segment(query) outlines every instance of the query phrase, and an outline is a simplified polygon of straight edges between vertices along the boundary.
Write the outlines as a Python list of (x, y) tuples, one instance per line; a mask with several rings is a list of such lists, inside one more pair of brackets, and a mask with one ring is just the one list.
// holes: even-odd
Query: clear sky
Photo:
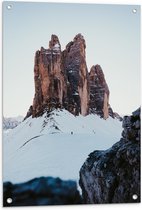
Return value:
[[(109, 5), (87, 4), (43, 3), (24, 3), (18, 2), (14, 3), (4, 2), (3, 5), (3, 106), (4, 116), (10, 116), (25, 115), (29, 107), (32, 103), (34, 95), (34, 76), (33, 72), (34, 64), (34, 55), (36, 50), (40, 49), (41, 46), (47, 48), (52, 33), (58, 35), (63, 50), (68, 42), (72, 40), (77, 33), (82, 33), (86, 41), (86, 54), (88, 69), (89, 70), (92, 65), (99, 64), (103, 69), (110, 91), (110, 103), (113, 110), (121, 114), (129, 114), (140, 106), (140, 6), (132, 5)], [(10, 4), (12, 5), (12, 9), (8, 10), (6, 6)], [(133, 13), (132, 9), (136, 9), (137, 13)]]

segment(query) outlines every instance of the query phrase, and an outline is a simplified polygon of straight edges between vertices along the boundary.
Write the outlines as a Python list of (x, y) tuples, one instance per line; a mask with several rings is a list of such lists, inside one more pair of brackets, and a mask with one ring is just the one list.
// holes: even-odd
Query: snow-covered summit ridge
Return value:
[(104, 126), (109, 128), (110, 124), (113, 132), (113, 126), (114, 126), (122, 123), (117, 119), (109, 118), (105, 120), (96, 115), (92, 114), (89, 115), (84, 117), (80, 114), (79, 116), (75, 116), (68, 111), (63, 109), (64, 110), (57, 109), (53, 111), (48, 113), (44, 113), (42, 116), (36, 118), (32, 118), (31, 116), (24, 121), (17, 128), (13, 130), (10, 136), (22, 131), (22, 129), (26, 129), (29, 130), (28, 135), (30, 134), (30, 130), (32, 130), (32, 134), (34, 137), (34, 132), (38, 134), (48, 134), (63, 133), (67, 133), (69, 134), (74, 133), (79, 134), (83, 133), (90, 134), (95, 133), (95, 130), (98, 129), (103, 132), (104, 128)]

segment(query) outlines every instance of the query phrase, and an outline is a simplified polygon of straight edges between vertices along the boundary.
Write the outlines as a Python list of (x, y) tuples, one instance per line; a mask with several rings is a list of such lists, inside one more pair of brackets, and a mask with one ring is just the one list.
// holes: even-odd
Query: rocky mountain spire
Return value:
[(53, 35), (51, 36), (51, 40), (49, 43), (49, 49), (45, 49), (41, 46), (41, 50), (36, 52), (35, 59), (34, 73), (35, 89), (35, 95), (33, 103), (33, 108), (32, 115), (33, 117), (38, 116), (43, 113), (44, 110), (47, 109), (49, 110), (53, 108), (61, 107), (63, 102), (63, 96), (66, 95), (66, 86), (65, 81), (64, 74), (61, 69), (61, 48), (59, 40), (57, 36)]
[(35, 94), (33, 104), (30, 108), (28, 112), (26, 117), (32, 116), (33, 117), (37, 117), (41, 115), (46, 111), (51, 111), (57, 108), (63, 108), (75, 115), (81, 114), (84, 116), (91, 113), (99, 115), (105, 119), (110, 116), (114, 117), (114, 114), (109, 104), (109, 89), (107, 84), (102, 70), (99, 65), (93, 66), (92, 67), (89, 74), (88, 71), (86, 61), (86, 51), (85, 53), (86, 46), (85, 39), (81, 34), (77, 34), (72, 41), (67, 44), (65, 50), (61, 52), (61, 47), (59, 39), (56, 35), (52, 35), (50, 40), (48, 49), (42, 48), (36, 52), (35, 57), (34, 72)]
[(61, 46), (59, 40), (57, 36), (52, 34), (51, 36), (51, 40), (49, 42), (49, 48), (55, 51), (61, 51)]
[(65, 51), (63, 51), (63, 63), (64, 69), (66, 73), (67, 79), (67, 91), (69, 98), (68, 97), (68, 101), (69, 107), (68, 105), (69, 110), (75, 114), (79, 114), (80, 113), (84, 116), (88, 114), (89, 97), (88, 82), (88, 72), (87, 68), (85, 50), (86, 46), (84, 38), (81, 34), (79, 34), (75, 36), (74, 40), (67, 45)]
[(94, 65), (96, 66), (92, 66), (92, 67), (89, 74), (90, 88), (90, 113), (95, 113), (100, 115), (106, 119), (109, 115), (109, 91), (108, 86), (105, 79), (104, 74), (100, 66), (98, 65)]

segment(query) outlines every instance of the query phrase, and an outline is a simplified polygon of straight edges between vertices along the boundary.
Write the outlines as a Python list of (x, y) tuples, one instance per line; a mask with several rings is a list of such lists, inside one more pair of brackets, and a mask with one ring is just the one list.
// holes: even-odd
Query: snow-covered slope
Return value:
[(10, 118), (3, 117), (3, 129), (5, 133), (9, 132), (9, 131), (17, 126), (22, 122), (23, 118), (22, 116), (17, 116), (19, 117), (8, 117)]
[(49, 114), (45, 114), (41, 117), (35, 118), (30, 117), (15, 128), (3, 138), (3, 181), (11, 181), (15, 183), (26, 181), (35, 177), (44, 176), (48, 176), (59, 177), (63, 179), (68, 179), (79, 180), (79, 170), (89, 153), (97, 149), (98, 150), (106, 149), (112, 146), (116, 142), (120, 140), (122, 128), (121, 127), (121, 122), (116, 119), (109, 118), (106, 120), (101, 119), (95, 115), (89, 115), (85, 117), (81, 116), (82, 115), (76, 117), (67, 111), (63, 110), (63, 111), (56, 110)]

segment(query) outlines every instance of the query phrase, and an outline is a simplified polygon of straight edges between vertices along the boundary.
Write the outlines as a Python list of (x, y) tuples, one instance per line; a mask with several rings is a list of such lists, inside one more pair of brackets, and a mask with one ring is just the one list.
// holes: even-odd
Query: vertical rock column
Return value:
[(30, 109), (32, 113), (31, 113), (34, 118), (38, 113), (40, 113), (42, 109), (43, 98), (43, 95), (41, 87), (41, 80), (40, 65), (40, 56), (41, 52), (39, 51), (37, 51), (35, 55), (34, 73), (34, 79), (35, 89), (35, 93), (33, 101), (33, 105), (31, 109)]
[(63, 102), (63, 98), (66, 94), (66, 85), (64, 77), (64, 74), (61, 69), (61, 48), (59, 40), (57, 36), (56, 35), (52, 35), (51, 37), (51, 41), (49, 43), (49, 49), (44, 49), (42, 46), (40, 51), (37, 51), (35, 59), (34, 73), (35, 87), (35, 95), (33, 103), (33, 117), (38, 116), (43, 113), (45, 109), (49, 110), (49, 111), (55, 108), (61, 107)]
[(80, 113), (84, 116), (88, 114), (89, 93), (88, 76), (85, 53), (85, 47), (86, 49), (85, 41), (82, 35), (80, 34), (79, 34), (75, 36), (74, 40), (67, 45), (65, 51), (63, 51), (63, 64), (67, 77), (67, 83), (68, 89), (67, 87), (68, 95), (68, 107), (67, 109), (74, 114), (78, 115)]
[(100, 66), (98, 65), (94, 66), (92, 66), (92, 67), (89, 74), (90, 92), (90, 110), (89, 108), (90, 113), (98, 114), (99, 115), (105, 119), (107, 119), (109, 116), (109, 91), (108, 86), (105, 79), (103, 72)]

